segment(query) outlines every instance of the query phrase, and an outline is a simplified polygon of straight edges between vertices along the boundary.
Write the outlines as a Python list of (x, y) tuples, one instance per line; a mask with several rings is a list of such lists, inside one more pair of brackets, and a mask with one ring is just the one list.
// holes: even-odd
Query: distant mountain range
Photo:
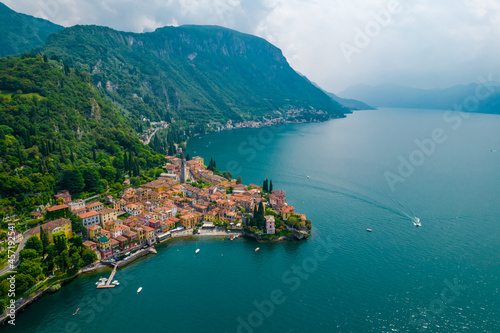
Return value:
[(313, 85), (317, 87), (326, 93), (332, 100), (341, 104), (348, 108), (352, 111), (361, 110), (374, 110), (375, 108), (363, 102), (353, 99), (348, 99), (342, 98), (333, 93), (329, 92), (328, 92), (320, 87), (319, 85), (314, 82), (310, 81)]
[(376, 86), (362, 85), (358, 85), (352, 86), (339, 93), (339, 95), (348, 98), (360, 99), (371, 105), (378, 107), (392, 107), (447, 110), (454, 110), (457, 105), (462, 105), (464, 111), (496, 114), (500, 114), (500, 83), (496, 82), (489, 82), (485, 87), (480, 84), (474, 83), (466, 85), (458, 85), (443, 89), (421, 89), (392, 84), (384, 84)]
[(49, 34), (64, 29), (64, 27), (55, 24), (49, 21), (18, 13), (9, 8), (0, 2), (0, 32), (0, 57), (16, 54), (29, 51), (44, 44)]

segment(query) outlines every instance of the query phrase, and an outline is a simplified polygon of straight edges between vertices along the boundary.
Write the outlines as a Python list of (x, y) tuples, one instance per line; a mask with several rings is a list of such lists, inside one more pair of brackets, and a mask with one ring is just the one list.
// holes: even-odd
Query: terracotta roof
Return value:
[(99, 213), (95, 211), (90, 211), (88, 212), (80, 215), (80, 216), (82, 219), (94, 216), (99, 215)]
[(62, 205), (58, 205), (47, 208), (47, 212), (48, 211), (50, 212), (59, 210), (63, 209), (68, 208), (70, 207), (64, 204)]

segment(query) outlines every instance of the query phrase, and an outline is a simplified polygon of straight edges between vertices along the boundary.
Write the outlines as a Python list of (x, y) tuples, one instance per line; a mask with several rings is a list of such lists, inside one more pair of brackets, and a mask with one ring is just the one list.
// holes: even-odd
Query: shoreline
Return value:
[[(108, 265), (101, 261), (98, 261), (89, 266), (83, 268), (72, 276), (59, 280), (53, 282), (43, 289), (35, 291), (33, 295), (25, 298), (16, 300), (16, 306), (15, 315), (24, 311), (28, 307), (39, 299), (48, 294), (57, 292), (50, 292), (50, 288), (56, 284), (60, 284), (62, 288), (64, 285), (69, 284), (74, 280), (80, 277), (95, 273), (100, 270), (108, 269), (112, 269), (111, 263)], [(243, 237), (245, 234), (233, 232), (209, 232), (211, 233), (206, 233), (186, 235), (180, 235), (176, 237), (170, 237), (161, 242), (156, 243), (144, 249), (140, 249), (133, 254), (133, 255), (118, 262), (118, 268), (122, 268), (138, 259), (146, 256), (150, 254), (156, 254), (155, 245), (161, 245), (172, 239), (204, 237), (210, 236), (217, 237), (224, 237), (236, 234), (241, 235), (238, 237)], [(6, 323), (10, 318), (8, 312), (4, 312), (0, 318), (0, 327), (6, 324)], [(17, 306), (18, 301), (20, 304)]]

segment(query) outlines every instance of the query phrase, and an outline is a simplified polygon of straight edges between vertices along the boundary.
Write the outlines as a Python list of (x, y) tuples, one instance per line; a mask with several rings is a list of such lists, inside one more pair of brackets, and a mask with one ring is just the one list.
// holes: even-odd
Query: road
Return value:
[(23, 239), (19, 245), (15, 253), (15, 261), (14, 268), (11, 268), (9, 263), (4, 269), (0, 270), (0, 276), (5, 274), (9, 272), (10, 271), (15, 270), (15, 267), (20, 264), (19, 257), (19, 252), (23, 249), (28, 238), (27, 236), (29, 232), (29, 230), (28, 230), (23, 233)]

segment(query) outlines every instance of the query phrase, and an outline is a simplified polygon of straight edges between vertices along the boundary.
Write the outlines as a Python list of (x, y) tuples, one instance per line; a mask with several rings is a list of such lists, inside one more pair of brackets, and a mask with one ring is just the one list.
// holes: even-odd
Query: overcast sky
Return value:
[(500, 0), (269, 0), (2, 0), (6, 5), (16, 11), (47, 19), (60, 25), (93, 24), (108, 26), (120, 30), (139, 32), (151, 31), (164, 25), (203, 24), (219, 25), (260, 36), (282, 49), (291, 66), (331, 92), (337, 92), (351, 85), (361, 83), (374, 85), (387, 82), (426, 88), (442, 87), (478, 81), (480, 76), (486, 77), (492, 75), (494, 80), (500, 80)]

